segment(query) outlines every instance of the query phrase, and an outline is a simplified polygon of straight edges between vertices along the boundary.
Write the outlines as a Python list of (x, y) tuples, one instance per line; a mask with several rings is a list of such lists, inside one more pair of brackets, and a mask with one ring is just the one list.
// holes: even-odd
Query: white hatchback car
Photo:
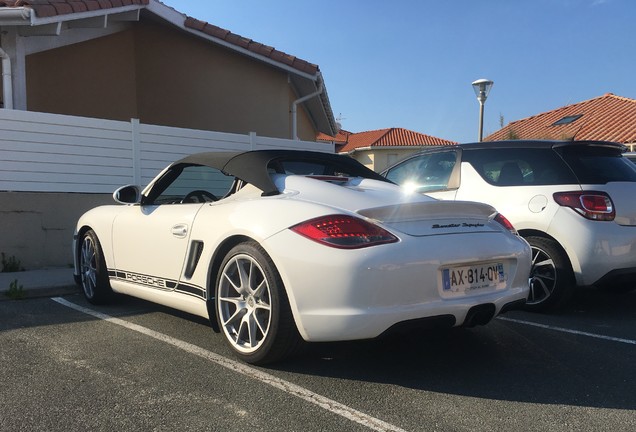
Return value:
[(623, 156), (626, 147), (620, 144), (605, 142), (539, 141), (502, 141), (458, 145), (430, 149), (399, 162), (382, 173), (389, 179), (408, 188), (443, 200), (473, 200), (490, 204), (507, 217), (533, 249), (533, 265), (530, 277), (531, 290), (526, 307), (531, 310), (544, 311), (558, 308), (566, 303), (576, 286), (608, 286), (621, 289), (636, 288), (636, 166)]

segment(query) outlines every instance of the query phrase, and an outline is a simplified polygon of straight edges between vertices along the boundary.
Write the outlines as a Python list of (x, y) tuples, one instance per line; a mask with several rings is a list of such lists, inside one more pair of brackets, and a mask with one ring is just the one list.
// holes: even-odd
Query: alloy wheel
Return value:
[(238, 254), (228, 261), (222, 271), (218, 289), (218, 304), (220, 323), (224, 332), (237, 351), (244, 353), (251, 353), (257, 350), (264, 342), (270, 330), (271, 322), (271, 296), (270, 287), (263, 270), (257, 261), (248, 254)]
[(530, 291), (527, 301), (527, 305), (535, 305), (545, 302), (554, 292), (557, 281), (557, 271), (555, 263), (551, 256), (542, 249), (532, 245), (532, 265), (529, 279)]
[(85, 293), (86, 297), (90, 298), (94, 297), (97, 280), (97, 273), (96, 262), (97, 262), (95, 245), (90, 236), (86, 235), (83, 239), (81, 250), (80, 267), (82, 286)]

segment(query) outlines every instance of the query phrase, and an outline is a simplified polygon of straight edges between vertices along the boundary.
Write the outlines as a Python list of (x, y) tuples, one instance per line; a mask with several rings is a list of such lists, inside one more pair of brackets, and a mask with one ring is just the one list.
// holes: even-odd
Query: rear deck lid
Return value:
[(406, 203), (395, 205), (391, 205), (366, 209), (357, 211), (361, 215), (376, 220), (388, 227), (413, 236), (420, 236), (454, 234), (473, 232), (488, 232), (499, 231), (499, 228), (491, 223), (492, 217), (496, 214), (496, 210), (491, 206), (481, 203), (462, 201), (430, 201), (428, 202)]

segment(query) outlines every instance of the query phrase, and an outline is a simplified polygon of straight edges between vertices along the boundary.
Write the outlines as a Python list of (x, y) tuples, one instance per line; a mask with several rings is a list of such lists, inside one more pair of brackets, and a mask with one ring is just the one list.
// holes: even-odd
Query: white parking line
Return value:
[(328, 411), (365, 426), (376, 431), (385, 431), (406, 432), (405, 430), (318, 394), (297, 385), (261, 371), (234, 360), (222, 356), (194, 345), (147, 328), (73, 303), (59, 297), (51, 299), (60, 304), (89, 315), (146, 335), (213, 362), (230, 370), (257, 380), (318, 406)]
[(498, 317), (497, 319), (505, 321), (537, 327), (561, 332), (572, 334), (585, 336), (600, 339), (634, 345), (636, 345), (636, 340), (627, 339), (608, 336), (598, 334), (559, 327), (542, 324), (528, 321), (513, 319), (505, 317)]

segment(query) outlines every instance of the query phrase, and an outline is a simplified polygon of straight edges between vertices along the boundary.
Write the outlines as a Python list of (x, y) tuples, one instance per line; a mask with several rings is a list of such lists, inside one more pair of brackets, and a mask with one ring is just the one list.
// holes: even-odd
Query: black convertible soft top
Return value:
[[(313, 165), (320, 165), (324, 168), (322, 172), (313, 174), (330, 175), (345, 175), (351, 177), (360, 177), (389, 182), (387, 179), (348, 156), (312, 151), (272, 149), (274, 150), (259, 150), (243, 152), (207, 152), (194, 154), (177, 161), (172, 165), (203, 165), (218, 169), (227, 174), (254, 185), (264, 191), (264, 195), (274, 195), (279, 193), (271, 177), (271, 173), (287, 173), (285, 166), (296, 163), (305, 163)], [(295, 172), (295, 174), (312, 174), (312, 173)]]

